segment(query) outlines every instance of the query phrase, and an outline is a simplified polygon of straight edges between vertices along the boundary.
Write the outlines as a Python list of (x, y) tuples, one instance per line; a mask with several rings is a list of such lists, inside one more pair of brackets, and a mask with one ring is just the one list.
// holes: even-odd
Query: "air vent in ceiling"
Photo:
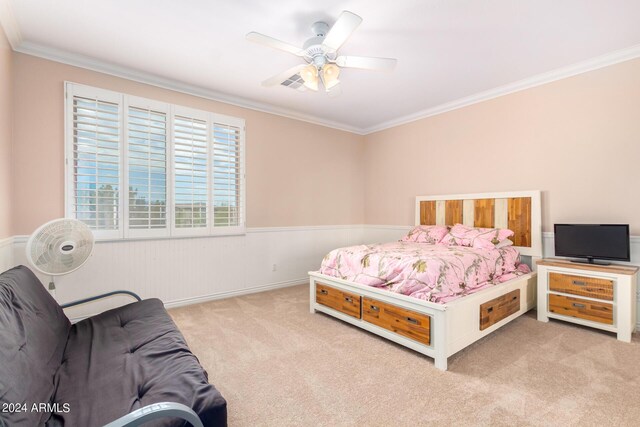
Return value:
[(281, 85), (292, 88), (293, 89), (300, 90), (304, 90), (304, 81), (300, 75), (298, 74), (294, 74), (281, 83)]

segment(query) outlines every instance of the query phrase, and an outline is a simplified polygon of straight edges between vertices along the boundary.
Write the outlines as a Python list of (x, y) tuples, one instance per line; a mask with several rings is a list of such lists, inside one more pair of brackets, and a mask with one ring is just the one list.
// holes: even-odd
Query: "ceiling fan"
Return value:
[(348, 39), (362, 21), (361, 17), (349, 11), (343, 11), (331, 29), (326, 22), (317, 22), (312, 25), (312, 29), (315, 36), (307, 40), (301, 48), (268, 36), (252, 31), (245, 36), (248, 40), (291, 53), (304, 59), (306, 63), (295, 66), (262, 82), (263, 86), (285, 85), (300, 90), (310, 89), (317, 91), (321, 83), (325, 90), (331, 96), (336, 96), (341, 93), (339, 75), (342, 68), (356, 68), (370, 70), (391, 71), (395, 67), (397, 60), (392, 58), (384, 58), (338, 55), (337, 51)]

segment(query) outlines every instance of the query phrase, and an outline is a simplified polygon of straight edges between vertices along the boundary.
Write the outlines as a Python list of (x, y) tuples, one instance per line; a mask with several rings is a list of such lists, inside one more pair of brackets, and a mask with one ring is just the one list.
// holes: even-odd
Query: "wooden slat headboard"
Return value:
[(459, 223), (474, 227), (484, 227), (507, 228), (515, 232), (511, 238), (521, 254), (537, 257), (542, 257), (541, 207), (540, 198), (540, 191), (522, 191), (518, 192), (487, 193), (431, 196), (416, 196), (416, 225), (452, 225)]

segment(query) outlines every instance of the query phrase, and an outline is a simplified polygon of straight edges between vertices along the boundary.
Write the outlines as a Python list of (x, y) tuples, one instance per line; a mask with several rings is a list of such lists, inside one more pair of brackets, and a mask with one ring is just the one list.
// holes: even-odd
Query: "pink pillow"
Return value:
[(401, 239), (401, 241), (406, 242), (424, 243), (435, 244), (439, 243), (449, 230), (447, 226), (434, 225), (436, 226), (417, 226), (412, 229), (408, 234)]
[(493, 243), (487, 240), (481, 239), (475, 239), (473, 245), (474, 248), (481, 249), (498, 249), (514, 245), (512, 241), (508, 239), (505, 239), (496, 244)]
[(486, 241), (495, 245), (501, 242), (514, 234), (513, 231), (507, 229), (485, 228), (476, 228), (470, 227), (460, 224), (456, 224), (446, 236), (444, 236), (440, 243), (443, 244), (453, 246), (451, 245), (473, 247), (476, 240), (481, 240)]

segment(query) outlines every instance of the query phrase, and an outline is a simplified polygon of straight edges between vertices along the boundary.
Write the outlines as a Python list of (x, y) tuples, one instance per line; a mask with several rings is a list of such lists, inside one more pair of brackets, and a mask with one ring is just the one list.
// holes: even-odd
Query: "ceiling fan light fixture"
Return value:
[(300, 71), (300, 75), (305, 82), (310, 82), (317, 81), (318, 71), (315, 65), (311, 64), (310, 64), (306, 66)]
[(300, 75), (304, 81), (304, 86), (312, 90), (317, 91), (318, 89), (318, 70), (316, 66), (312, 64), (309, 64), (300, 71)]
[(340, 70), (338, 66), (334, 64), (325, 64), (322, 69), (322, 78), (325, 88), (328, 90), (340, 83), (339, 78)]
[(316, 79), (312, 81), (306, 81), (304, 82), (304, 86), (311, 90), (316, 91), (318, 90), (318, 80), (316, 76)]

